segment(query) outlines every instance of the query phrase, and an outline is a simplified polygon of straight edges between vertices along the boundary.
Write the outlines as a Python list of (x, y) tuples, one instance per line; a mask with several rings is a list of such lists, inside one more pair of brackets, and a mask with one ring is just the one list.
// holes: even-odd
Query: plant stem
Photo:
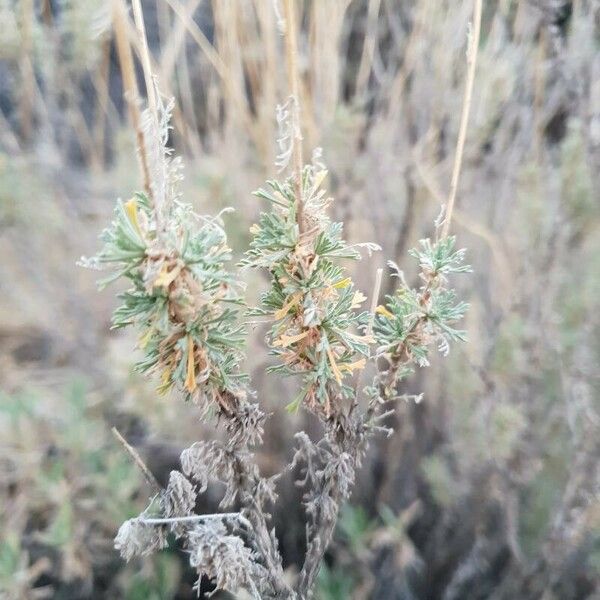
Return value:
[(122, 78), (125, 98), (128, 105), (131, 122), (135, 131), (139, 158), (145, 192), (151, 200), (153, 199), (145, 141), (141, 125), (141, 118), (138, 103), (138, 91), (133, 59), (130, 45), (127, 34), (127, 30), (125, 9), (122, 0), (113, 0), (112, 11), (112, 18), (117, 50)]
[(148, 483), (154, 488), (155, 492), (160, 492), (162, 488), (158, 481), (142, 459), (139, 454), (127, 441), (118, 430), (115, 426), (111, 431), (116, 438), (123, 446), (138, 467), (142, 472)]
[(141, 43), (141, 53), (142, 65), (149, 107), (154, 118), (157, 120), (157, 105), (149, 51), (145, 26), (140, 0), (132, 0), (132, 4), (134, 20)]
[(455, 202), (461, 168), (472, 97), (475, 72), (477, 59), (481, 28), (482, 0), (474, 0), (473, 30), (470, 35), (467, 52), (467, 60), (468, 70), (464, 93), (463, 104), (459, 132), (453, 169), (450, 190), (443, 224), (441, 234), (442, 239), (446, 238), (448, 234)]
[(299, 75), (298, 67), (296, 9), (294, 0), (286, 0), (284, 5), (286, 29), (285, 42), (288, 82), (289, 89), (295, 105), (293, 106), (294, 134), (292, 150), (292, 166), (297, 206), (297, 220), (300, 232), (304, 231), (303, 199), (302, 194), (302, 173), (303, 169), (302, 138), (300, 131), (300, 108)]
[(146, 524), (157, 525), (175, 523), (198, 522), (213, 520), (236, 519), (243, 525), (246, 527), (251, 528), (251, 523), (239, 513), (215, 513), (217, 514), (195, 515), (191, 515), (182, 517), (160, 518), (145, 518), (135, 519)]

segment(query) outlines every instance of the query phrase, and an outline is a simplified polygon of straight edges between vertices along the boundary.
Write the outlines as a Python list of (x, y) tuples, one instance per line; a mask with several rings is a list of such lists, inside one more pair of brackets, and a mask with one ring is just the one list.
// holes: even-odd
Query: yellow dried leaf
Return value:
[(386, 317), (390, 319), (394, 318), (394, 316), (385, 306), (381, 305), (377, 307), (375, 312)]
[(275, 320), (279, 320), (284, 318), (292, 307), (298, 304), (301, 294), (297, 293), (292, 295), (286, 303), (279, 309), (273, 315)]
[(284, 334), (277, 340), (273, 344), (273, 346), (278, 347), (286, 347), (302, 339), (308, 335), (309, 331), (308, 330), (304, 332), (296, 335), (290, 336)]
[(141, 227), (140, 229), (137, 211), (137, 201), (133, 198), (128, 201), (124, 204), (129, 219), (134, 226), (136, 230), (141, 236), (142, 234)]
[(197, 386), (195, 375), (194, 345), (192, 337), (188, 335), (187, 340), (188, 349), (187, 358), (187, 372), (185, 382), (185, 388), (189, 393), (193, 393), (196, 390)]
[(170, 380), (172, 372), (172, 369), (168, 366), (161, 375), (161, 385), (157, 388), (158, 394), (163, 395), (169, 391), (172, 386), (172, 381)]
[(154, 287), (160, 287), (167, 288), (174, 280), (178, 276), (181, 271), (181, 266), (179, 265), (175, 266), (170, 272), (167, 265), (163, 265), (159, 273), (154, 282)]
[(352, 280), (350, 277), (346, 277), (332, 285), (333, 288), (338, 289), (342, 289), (347, 287), (352, 284)]
[(327, 353), (330, 363), (333, 372), (335, 377), (338, 384), (341, 385), (343, 376), (337, 364), (333, 353), (331, 348), (327, 348)]
[(147, 345), (151, 338), (154, 331), (153, 327), (149, 327), (147, 331), (139, 338), (139, 344), (138, 344), (140, 349), (145, 349)]
[(355, 370), (364, 368), (366, 364), (366, 358), (362, 358), (352, 363), (344, 364), (343, 364), (339, 367), (341, 371), (345, 371), (352, 372)]

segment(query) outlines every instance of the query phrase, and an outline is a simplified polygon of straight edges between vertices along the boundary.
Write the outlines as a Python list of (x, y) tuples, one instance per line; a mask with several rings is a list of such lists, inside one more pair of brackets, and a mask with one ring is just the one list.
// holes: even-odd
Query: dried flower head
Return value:
[(123, 558), (128, 561), (135, 557), (144, 556), (148, 555), (167, 546), (166, 531), (165, 527), (159, 527), (145, 523), (141, 514), (140, 517), (127, 520), (121, 526), (115, 538), (115, 547), (120, 553)]
[(196, 491), (193, 484), (181, 473), (177, 471), (171, 471), (167, 488), (161, 495), (161, 503), (164, 516), (168, 518), (181, 517), (186, 516), (193, 513), (196, 502)]
[[(229, 534), (226, 527), (222, 521), (213, 520), (199, 523), (189, 532), (187, 543), (190, 555), (190, 565), (197, 571), (200, 576), (205, 576), (213, 581), (218, 589), (233, 592), (242, 589), (248, 590), (257, 600), (262, 597), (258, 590), (261, 583), (268, 581), (264, 568), (257, 563), (255, 554), (246, 546), (240, 537)], [(201, 582), (199, 578), (197, 585)]]

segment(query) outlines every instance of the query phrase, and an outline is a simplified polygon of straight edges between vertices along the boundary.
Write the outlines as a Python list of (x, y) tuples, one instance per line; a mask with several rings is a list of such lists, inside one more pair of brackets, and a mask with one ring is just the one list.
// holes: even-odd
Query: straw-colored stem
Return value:
[(366, 332), (367, 337), (372, 335), (373, 331), (375, 316), (380, 294), (382, 280), (383, 268), (378, 268), (376, 273), (376, 277), (371, 299), (370, 312), (369, 320), (367, 326)]
[(154, 475), (147, 466), (139, 454), (127, 441), (118, 430), (116, 427), (112, 427), (112, 432), (115, 437), (121, 444), (128, 453), (136, 465), (140, 470), (149, 484), (153, 487), (155, 492), (160, 492), (162, 488)]
[(201, 142), (198, 133), (199, 129), (194, 110), (194, 105), (192, 87), (190, 81), (190, 75), (187, 55), (184, 49), (180, 56), (180, 60), (176, 64), (176, 71), (178, 86), (180, 94), (182, 106), (182, 112), (186, 121), (188, 133), (188, 144), (195, 158), (201, 157)]
[(459, 132), (454, 163), (449, 194), (444, 221), (442, 226), (441, 235), (442, 239), (448, 236), (453, 211), (455, 202), (461, 168), (468, 123), (471, 103), (481, 28), (482, 0), (474, 0), (473, 30), (469, 38), (469, 43), (467, 53), (467, 63), (468, 67)]
[(150, 57), (145, 26), (140, 0), (132, 0), (133, 15), (136, 28), (141, 44), (141, 59), (148, 101), (148, 105), (153, 116), (157, 120), (157, 105)]
[[(300, 129), (300, 92), (297, 47), (298, 49), (297, 36), (296, 9), (294, 0), (285, 0), (285, 19), (286, 25), (285, 46), (289, 89), (295, 105), (296, 129)], [(302, 173), (303, 167), (302, 144), (301, 136), (297, 132), (293, 141), (292, 165), (296, 199), (297, 203), (297, 220), (301, 234), (304, 229), (303, 200), (302, 193)]]
[[(172, 81), (177, 59), (186, 42), (186, 22), (191, 19), (202, 0), (190, 0), (183, 8), (183, 16), (176, 19), (168, 36), (167, 35), (161, 44), (161, 55), (159, 65), (159, 72), (161, 81)], [(165, 6), (169, 6), (168, 2)]]
[[(182, 105), (181, 116), (183, 123), (182, 134), (195, 160), (201, 155), (201, 143), (198, 132), (198, 126), (193, 107), (193, 95), (190, 83), (190, 77), (187, 58), (187, 54), (185, 50), (186, 34), (185, 26), (180, 19), (175, 19), (171, 26), (170, 6), (163, 0), (156, 0), (156, 6), (160, 43), (160, 59), (153, 62), (153, 67), (158, 76), (161, 85), (166, 86), (173, 80), (173, 72), (177, 76), (176, 80)], [(189, 0), (185, 9), (188, 15), (193, 15), (196, 9), (202, 0)], [(181, 55), (181, 61), (176, 60)], [(164, 68), (167, 63), (168, 69)]]
[(143, 132), (141, 125), (141, 117), (138, 102), (138, 91), (132, 52), (127, 33), (127, 18), (122, 0), (113, 0), (112, 13), (114, 33), (122, 78), (125, 98), (128, 105), (131, 122), (135, 131), (144, 189), (149, 198), (153, 199), (146, 149)]
[(242, 122), (258, 148), (260, 145), (260, 135), (254, 126), (250, 115), (247, 101), (239, 87), (234, 83), (234, 79), (228, 68), (200, 28), (186, 11), (185, 8), (179, 0), (166, 0), (169, 5), (180, 20), (181, 19), (192, 38), (200, 48), (223, 82), (225, 95), (230, 99), (241, 116)]
[(259, 23), (259, 36), (264, 45), (264, 71), (266, 75), (262, 81), (260, 109), (261, 130), (265, 132), (265, 164), (270, 169), (275, 159), (273, 143), (275, 139), (273, 117), (276, 105), (277, 42), (275, 14), (271, 5), (267, 5), (263, 0), (253, 0)]
[[(128, 40), (135, 55), (141, 63), (143, 51), (142, 43), (135, 25), (131, 22), (126, 14), (124, 20), (124, 25)], [(186, 125), (182, 113), (176, 103), (173, 109), (173, 118), (174, 130), (179, 132), (185, 142), (189, 144), (189, 138)], [(168, 81), (161, 79), (161, 89), (167, 97), (174, 97), (174, 93), (170, 86)], [(152, 77), (154, 80), (154, 73), (160, 73), (159, 66), (152, 56), (148, 55)]]
[[(276, 78), (274, 70), (269, 71), (264, 58), (264, 47), (268, 45), (275, 46), (277, 37), (274, 31), (265, 34), (261, 33), (261, 10), (254, 0), (252, 10), (248, 10), (243, 3), (234, 3), (234, 19), (238, 24), (235, 30), (239, 52), (239, 68), (237, 72), (246, 80), (250, 97), (254, 99), (254, 104), (256, 111), (254, 117), (256, 126), (262, 133), (257, 150), (264, 165), (270, 169), (273, 162), (273, 156), (271, 150), (271, 144), (274, 139), (268, 123), (272, 126), (272, 119), (275, 105), (265, 102), (265, 87), (274, 88)], [(272, 6), (265, 5), (262, 12), (274, 17)], [(257, 45), (255, 40), (261, 40), (261, 44)]]

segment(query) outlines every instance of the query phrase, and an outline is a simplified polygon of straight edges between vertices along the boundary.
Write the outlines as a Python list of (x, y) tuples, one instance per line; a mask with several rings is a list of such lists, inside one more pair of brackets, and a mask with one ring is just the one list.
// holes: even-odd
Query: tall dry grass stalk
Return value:
[(143, 14), (140, 0), (132, 0), (133, 15), (136, 28), (141, 45), (141, 57), (147, 97), (149, 109), (156, 119), (158, 119), (157, 110), (157, 102), (155, 88), (155, 83), (153, 79), (151, 62)]
[(448, 235), (455, 203), (467, 132), (477, 61), (481, 28), (482, 8), (482, 0), (474, 0), (473, 23), (473, 29), (469, 34), (467, 53), (467, 73), (457, 144), (448, 200), (440, 236), (445, 239)]
[[(176, 67), (177, 60), (185, 46), (187, 24), (203, 0), (190, 0), (184, 7), (180, 4), (167, 6), (172, 6), (177, 17), (174, 21), (172, 28), (161, 42), (161, 54), (159, 70), (158, 72), (161, 80), (171, 80)], [(184, 9), (179, 12), (175, 7)]]
[[(228, 101), (230, 108), (227, 115), (230, 119), (234, 114), (236, 119), (240, 119), (243, 128), (248, 134), (257, 148), (261, 147), (261, 137), (250, 115), (247, 101), (242, 91), (243, 87), (239, 77), (240, 73), (232, 73), (231, 68), (212, 45), (184, 7), (179, 0), (166, 0), (207, 59), (221, 80), (223, 87), (223, 95)], [(218, 2), (215, 6), (216, 11), (215, 15), (216, 19), (226, 7)], [(231, 37), (231, 32), (226, 26), (222, 31), (224, 36), (223, 41)], [(222, 42), (231, 49), (237, 47), (237, 42), (228, 43), (224, 41)]]
[(257, 17), (260, 38), (263, 42), (262, 47), (263, 54), (261, 62), (257, 64), (257, 70), (261, 75), (260, 82), (260, 99), (258, 107), (261, 121), (260, 130), (264, 132), (266, 145), (265, 154), (265, 165), (271, 165), (275, 162), (274, 149), (275, 131), (273, 116), (277, 102), (277, 27), (276, 16), (272, 6), (260, 0), (254, 0), (254, 6)]
[(136, 136), (138, 156), (140, 164), (144, 189), (149, 198), (153, 197), (147, 156), (141, 120), (141, 115), (138, 100), (139, 96), (134, 64), (128, 36), (127, 19), (124, 5), (122, 0), (112, 0), (112, 19), (123, 84), (125, 99), (127, 103), (132, 124)]
[(306, 60), (310, 67), (306, 80), (309, 84), (300, 90), (304, 92), (302, 99), (305, 109), (303, 123), (307, 139), (314, 144), (320, 144), (323, 127), (334, 120), (340, 104), (341, 76), (344, 64), (340, 51), (342, 45), (349, 0), (327, 0), (323, 2), (311, 2), (307, 11), (308, 21), (308, 56)]
[(302, 194), (302, 178), (303, 166), (302, 137), (300, 129), (301, 117), (300, 77), (298, 63), (297, 19), (296, 12), (296, 2), (292, 0), (285, 0), (285, 50), (288, 78), (288, 83), (292, 101), (292, 138), (290, 142), (292, 146), (292, 176), (294, 180), (295, 191), (297, 202), (297, 220), (300, 233), (304, 232), (305, 227), (303, 211), (304, 201)]

